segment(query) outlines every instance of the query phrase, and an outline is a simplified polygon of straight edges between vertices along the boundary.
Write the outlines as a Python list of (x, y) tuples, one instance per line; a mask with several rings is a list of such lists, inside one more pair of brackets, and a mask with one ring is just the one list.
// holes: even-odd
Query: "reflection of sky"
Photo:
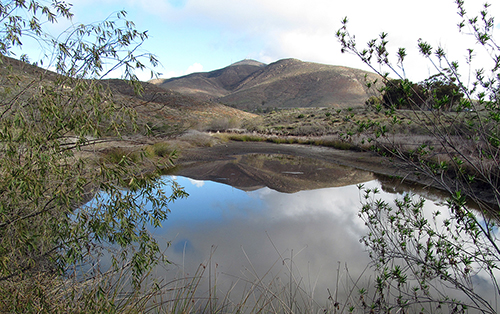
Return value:
[[(212, 247), (217, 247), (211, 262), (217, 263), (219, 272), (239, 277), (248, 269), (255, 269), (256, 273), (264, 274), (276, 264), (283, 265), (280, 256), (284, 259), (293, 260), (294, 267), (305, 277), (315, 283), (309, 288), (324, 296), (327, 287), (333, 288), (338, 262), (349, 265), (350, 274), (355, 277), (364, 270), (369, 260), (359, 239), (365, 232), (364, 224), (357, 216), (360, 205), (359, 191), (356, 185), (299, 192), (291, 194), (282, 193), (266, 188), (250, 192), (245, 192), (223, 184), (207, 181), (202, 185), (184, 177), (176, 177), (176, 181), (189, 193), (189, 197), (175, 202), (170, 206), (171, 212), (162, 229), (154, 232), (159, 241), (171, 241), (171, 246), (166, 252), (168, 258), (177, 265), (182, 264), (185, 270), (192, 273), (197, 266), (209, 257)], [(379, 186), (375, 181), (370, 181), (367, 186)]]
[(176, 177), (176, 181), (189, 193), (189, 197), (183, 199), (179, 199), (169, 206), (172, 211), (168, 216), (168, 220), (162, 224), (165, 229), (174, 226), (178, 227), (181, 225), (185, 228), (189, 229), (200, 224), (215, 223), (219, 223), (233, 219), (237, 216), (245, 215), (245, 213), (253, 212), (263, 206), (262, 202), (259, 198), (252, 197), (245, 192), (222, 184), (209, 181), (199, 181), (181, 177)]
[[(175, 265), (168, 271), (159, 268), (155, 274), (160, 279), (179, 278), (180, 273), (193, 274), (201, 263), (206, 263), (215, 249), (211, 259), (211, 265), (217, 265), (217, 277), (226, 276), (217, 283), (223, 292), (237, 278), (250, 281), (272, 275), (282, 276), (290, 273), (287, 265), (293, 264), (293, 273), (301, 283), (303, 289), (310, 294), (314, 293), (317, 300), (326, 301), (328, 287), (332, 292), (336, 287), (337, 267), (342, 264), (339, 279), (344, 281), (356, 280), (365, 270), (370, 260), (364, 246), (358, 241), (368, 230), (358, 215), (361, 204), (361, 195), (356, 185), (303, 191), (291, 194), (281, 193), (267, 188), (246, 192), (224, 184), (208, 181), (198, 181), (182, 177), (169, 177), (174, 180), (189, 193), (189, 197), (175, 201), (170, 206), (171, 212), (161, 228), (153, 231), (161, 246), (171, 245), (166, 251), (167, 258)], [(424, 203), (424, 216), (431, 222), (433, 212), (440, 210), (442, 214), (435, 223), (441, 227), (443, 220), (450, 217), (449, 211), (429, 200)], [(379, 188), (380, 192), (376, 197), (393, 205), (395, 198), (403, 195), (381, 191), (379, 182), (374, 180), (364, 183), (366, 189)], [(473, 280), (481, 293), (487, 295), (490, 288), (486, 274), (480, 273)], [(359, 285), (369, 287), (367, 271)], [(347, 292), (347, 287), (341, 287), (338, 293)]]

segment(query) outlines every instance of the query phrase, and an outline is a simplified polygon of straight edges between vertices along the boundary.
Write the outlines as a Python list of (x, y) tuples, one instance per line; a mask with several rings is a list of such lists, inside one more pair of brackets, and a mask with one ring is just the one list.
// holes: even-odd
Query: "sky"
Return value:
[[(253, 59), (267, 64), (286, 58), (294, 58), (304, 61), (369, 69), (356, 57), (349, 54), (342, 54), (335, 33), (341, 26), (341, 20), (347, 16), (351, 33), (355, 34), (360, 47), (383, 32), (388, 33), (390, 53), (394, 54), (399, 47), (406, 47), (408, 54), (405, 69), (406, 76), (413, 81), (420, 81), (434, 73), (433, 67), (417, 53), (417, 42), (420, 37), (434, 46), (441, 45), (450, 55), (452, 59), (463, 63), (464, 76), (468, 72), (464, 61), (467, 48), (472, 47), (471, 37), (458, 33), (457, 25), (460, 21), (454, 0), (428, 0), (412, 1), (390, 0), (238, 0), (69, 0), (73, 5), (73, 23), (89, 23), (102, 20), (117, 11), (124, 10), (128, 12), (128, 18), (134, 21), (138, 30), (147, 30), (150, 37), (141, 49), (154, 53), (162, 64), (157, 70), (164, 78), (180, 76), (195, 72), (215, 70), (244, 59)], [(467, 11), (472, 16), (477, 14), (482, 7), (483, 0), (466, 0)], [(489, 56), (478, 54), (478, 66), (488, 66)], [(490, 10), (493, 16), (500, 16), (500, 4), (493, 3)], [(148, 80), (150, 72), (138, 75), (141, 79)], [(495, 29), (500, 32), (500, 22)]]

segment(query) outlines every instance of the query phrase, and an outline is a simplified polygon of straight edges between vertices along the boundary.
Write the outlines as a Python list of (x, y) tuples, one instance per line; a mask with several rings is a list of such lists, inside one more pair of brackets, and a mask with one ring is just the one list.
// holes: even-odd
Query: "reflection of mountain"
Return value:
[(227, 184), (245, 191), (255, 190), (266, 186), (279, 192), (294, 193), (303, 190), (310, 190), (331, 187), (345, 186), (373, 180), (373, 174), (369, 172), (339, 165), (308, 158), (277, 154), (248, 154), (236, 156), (234, 160), (221, 160), (210, 162), (198, 162), (185, 165), (175, 170), (175, 174), (184, 176), (199, 180), (209, 180)]

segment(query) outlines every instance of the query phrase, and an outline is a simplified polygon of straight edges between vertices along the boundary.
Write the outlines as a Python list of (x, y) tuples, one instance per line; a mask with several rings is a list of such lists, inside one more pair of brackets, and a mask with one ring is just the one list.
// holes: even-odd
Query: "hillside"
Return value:
[(162, 135), (166, 135), (175, 134), (191, 128), (200, 129), (209, 129), (216, 125), (224, 124), (228, 127), (231, 127), (231, 123), (238, 125), (237, 121), (254, 118), (255, 115), (211, 101), (206, 101), (198, 99), (170, 90), (166, 90), (148, 82), (142, 82), (143, 92), (139, 95), (135, 95), (131, 86), (126, 81), (115, 79), (102, 81), (113, 91), (115, 99), (120, 102), (124, 102), (134, 107), (138, 114), (139, 121), (143, 124), (147, 123), (151, 127), (155, 134)]
[[(215, 120), (219, 125), (222, 121), (251, 119), (254, 115), (217, 103), (193, 98), (174, 91), (164, 89), (150, 83), (142, 82), (143, 91), (140, 95), (136, 95), (131, 85), (124, 80), (114, 79), (100, 81), (103, 85), (111, 90), (114, 100), (119, 104), (134, 108), (137, 112), (139, 126), (148, 124), (156, 135), (168, 135), (175, 134), (189, 128), (198, 128), (202, 129), (210, 126)], [(48, 84), (58, 78), (57, 74), (42, 68), (7, 57), (3, 57), (0, 66), (0, 73), (3, 78), (0, 83), (0, 90), (7, 89), (13, 84), (22, 91), (18, 97), (29, 97), (39, 91), (40, 86)]]
[(223, 97), (229, 94), (237, 88), (241, 81), (245, 80), (248, 76), (266, 66), (265, 64), (252, 60), (244, 60), (233, 64), (225, 68), (209, 72), (194, 73), (182, 77), (167, 79), (159, 79), (151, 80), (150, 82), (163, 88), (172, 90), (203, 100), (209, 100)]
[(173, 90), (202, 100), (211, 99), (242, 109), (251, 111), (275, 108), (333, 107), (338, 108), (357, 107), (362, 106), (369, 96), (366, 86), (366, 76), (370, 81), (377, 78), (376, 74), (356, 69), (301, 61), (294, 59), (285, 59), (267, 65), (251, 60), (245, 60), (233, 64), (225, 68), (209, 72), (195, 73), (181, 77), (162, 80), (155, 80), (150, 82), (163, 88)]

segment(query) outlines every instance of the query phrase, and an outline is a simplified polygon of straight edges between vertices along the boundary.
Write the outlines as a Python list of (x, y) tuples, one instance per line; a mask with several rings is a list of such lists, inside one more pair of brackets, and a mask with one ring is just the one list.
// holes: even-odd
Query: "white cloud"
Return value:
[(194, 186), (199, 188), (204, 186), (205, 185), (205, 181), (203, 181), (191, 179), (188, 178), (189, 182)]
[(203, 70), (203, 65), (202, 65), (199, 63), (194, 63), (193, 65), (189, 66), (184, 75), (185, 75), (197, 72), (202, 72)]
[[(408, 52), (407, 73), (421, 79), (425, 78), (432, 69), (418, 54), (417, 41), (422, 38), (434, 46), (443, 45), (451, 55), (452, 60), (464, 61), (465, 49), (470, 46), (470, 40), (458, 33), (456, 26), (460, 19), (453, 1), (422, 0), (418, 2), (405, 3), (395, 0), (372, 1), (368, 0), (349, 1), (329, 0), (191, 0), (183, 1), (161, 0), (128, 0), (124, 2), (117, 0), (102, 0), (106, 6), (114, 5), (118, 9), (124, 8), (145, 20), (159, 20), (157, 33), (165, 36), (158, 40), (169, 40), (175, 34), (184, 34), (189, 29), (189, 35), (178, 37), (177, 41), (169, 43), (165, 50), (174, 47), (186, 59), (190, 57), (191, 66), (184, 71), (176, 69), (165, 74), (170, 77), (183, 75), (202, 70), (201, 63), (208, 64), (207, 58), (216, 59), (215, 53), (219, 55), (233, 51), (245, 51), (243, 55), (267, 63), (283, 58), (294, 57), (302, 60), (364, 68), (360, 60), (340, 52), (340, 46), (335, 37), (335, 33), (341, 25), (340, 20), (346, 16), (350, 19), (349, 28), (356, 36), (359, 47), (363, 47), (366, 42), (384, 31), (389, 33), (389, 51), (394, 55), (398, 47), (406, 47)], [(209, 37), (207, 46), (202, 47), (204, 56), (200, 58), (200, 50), (188, 44)], [(466, 3), (468, 11), (473, 16), (482, 7), (478, 2)], [(493, 16), (498, 16), (500, 5), (493, 4), (490, 10)], [(81, 6), (84, 0), (75, 0)], [(230, 63), (218, 65), (222, 68)], [(164, 51), (165, 60), (169, 58)]]

